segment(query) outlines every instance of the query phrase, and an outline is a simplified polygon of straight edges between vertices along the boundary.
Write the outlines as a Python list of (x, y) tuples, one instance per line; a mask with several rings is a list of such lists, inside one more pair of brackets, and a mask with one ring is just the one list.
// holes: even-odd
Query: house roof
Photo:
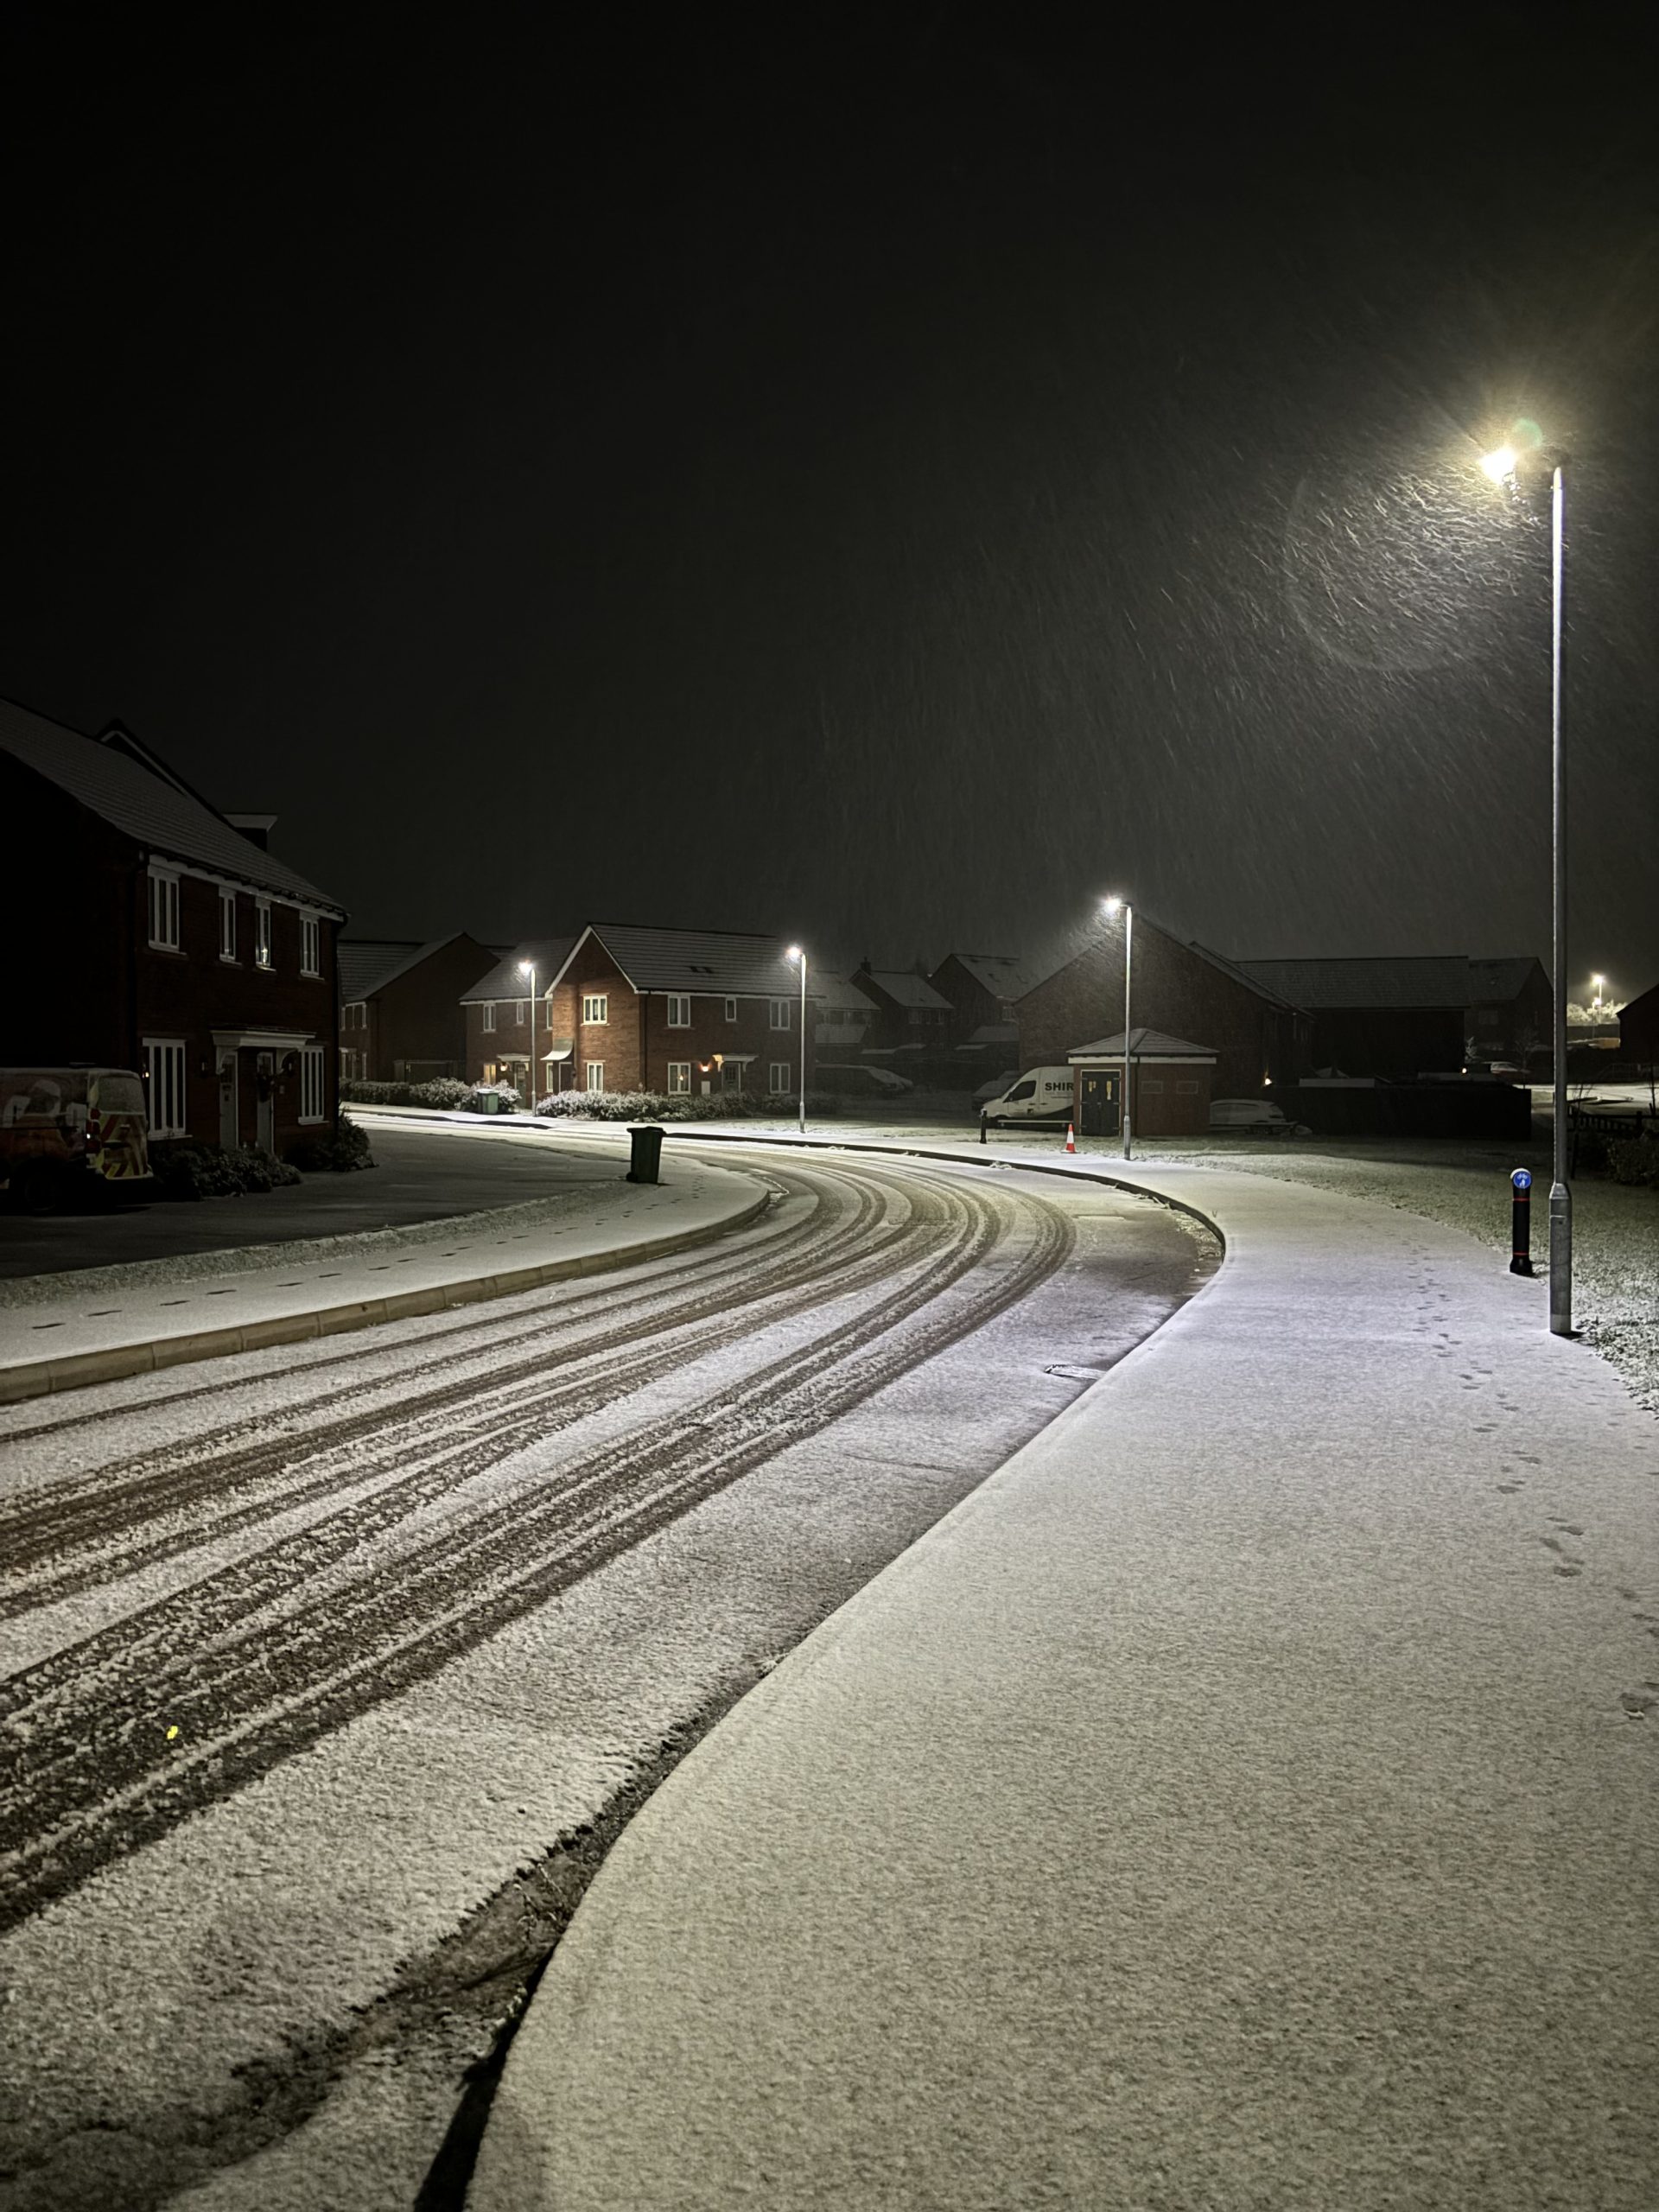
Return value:
[(908, 1007), (951, 1011), (950, 1002), (922, 976), (911, 970), (881, 971), (862, 969), (854, 979), (856, 984), (867, 980), (896, 1003)]
[(1471, 957), (1469, 962), (1471, 1001), (1491, 1001), (1501, 1003), (1518, 998), (1535, 972), (1548, 984), (1548, 977), (1540, 961), (1534, 956), (1516, 956), (1486, 958)]
[(848, 979), (837, 975), (816, 971), (809, 977), (809, 994), (818, 998), (824, 1011), (849, 1017), (867, 1018), (877, 1010), (874, 1001)]
[(349, 1001), (366, 999), (454, 940), (457, 932), (449, 938), (426, 942), (342, 939), (336, 948), (342, 1001)]
[(143, 765), (124, 748), (89, 739), (10, 702), (0, 701), (0, 747), (152, 855), (202, 868), (340, 917), (344, 910), (294, 870), (245, 838), (219, 813), (170, 773)]
[(956, 952), (949, 956), (991, 995), (1001, 1000), (1018, 999), (1041, 980), (1047, 972), (1040, 960), (1016, 956)]
[[(1462, 956), (1249, 960), (1236, 963), (1246, 974), (1308, 1010), (1333, 1009), (1415, 1011), (1465, 1009), (1475, 999), (1485, 996), (1511, 997), (1519, 994), (1533, 963), (1526, 960), (1473, 962)], [(1515, 979), (1510, 989), (1495, 989), (1484, 979), (1494, 971), (1513, 972)]]
[(520, 962), (530, 961), (535, 968), (538, 996), (548, 992), (568, 961), (579, 939), (580, 933), (573, 931), (556, 938), (525, 941), (513, 947), (482, 977), (461, 995), (460, 1004), (525, 998), (529, 987), (518, 970)]
[[(1305, 1002), (1287, 993), (1258, 970), (1281, 963), (1254, 963), (1249, 968), (1196, 941), (1186, 938), (1138, 906), (1133, 910), (1136, 927), (1150, 927), (1170, 942), (1182, 946), (1199, 959), (1261, 998), (1287, 1012), (1301, 1011)], [(1043, 953), (1019, 963), (1026, 979), (1021, 998), (1085, 956), (1104, 948), (1103, 927), (1115, 927), (1093, 918), (1071, 924)]]
[[(1133, 1059), (1180, 1060), (1214, 1063), (1217, 1057), (1214, 1049), (1138, 1025), (1129, 1031), (1129, 1057)], [(1071, 1048), (1066, 1056), (1071, 1064), (1096, 1060), (1122, 1061), (1124, 1057), (1124, 1032)]]
[[(637, 991), (772, 997), (799, 995), (800, 969), (785, 957), (785, 946), (773, 937), (749, 933), (664, 929), (634, 925), (594, 923), (582, 937), (591, 935), (601, 943)], [(809, 961), (808, 997), (816, 1001), (820, 995)], [(582, 939), (571, 947), (572, 957)]]

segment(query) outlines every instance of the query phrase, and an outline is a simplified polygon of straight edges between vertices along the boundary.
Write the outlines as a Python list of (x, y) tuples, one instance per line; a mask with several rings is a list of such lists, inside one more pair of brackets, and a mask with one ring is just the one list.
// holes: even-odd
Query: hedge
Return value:
[(219, 1146), (184, 1139), (152, 1141), (149, 1148), (150, 1166), (164, 1198), (188, 1199), (268, 1192), (274, 1187), (299, 1184), (301, 1177), (296, 1167), (253, 1146), (229, 1151)]

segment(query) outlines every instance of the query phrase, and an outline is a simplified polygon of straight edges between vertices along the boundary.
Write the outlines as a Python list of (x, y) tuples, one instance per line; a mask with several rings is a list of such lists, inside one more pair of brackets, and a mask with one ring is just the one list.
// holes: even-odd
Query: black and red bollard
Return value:
[(1510, 1272), (1530, 1277), (1534, 1272), (1530, 1255), (1530, 1192), (1532, 1179), (1530, 1170), (1518, 1168), (1511, 1173), (1512, 1196), (1512, 1253)]

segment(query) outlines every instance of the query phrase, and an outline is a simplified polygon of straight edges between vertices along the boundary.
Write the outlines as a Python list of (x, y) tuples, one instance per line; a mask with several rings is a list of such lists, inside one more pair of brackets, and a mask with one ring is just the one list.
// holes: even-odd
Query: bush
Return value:
[[(794, 1111), (795, 1101), (787, 1097), (770, 1098), (739, 1093), (664, 1095), (647, 1091), (597, 1092), (574, 1090), (543, 1097), (532, 1109), (537, 1116), (618, 1122), (686, 1122), (762, 1118), (771, 1120)], [(808, 1094), (808, 1111), (817, 1118), (836, 1113), (845, 1102)]]
[(391, 1106), (414, 1106), (454, 1109), (466, 1105), (473, 1094), (473, 1085), (454, 1078), (436, 1078), (416, 1084), (403, 1082), (373, 1082), (353, 1079), (340, 1081), (340, 1094), (342, 1102)]
[(320, 1132), (300, 1138), (289, 1147), (284, 1157), (289, 1165), (305, 1173), (347, 1172), (374, 1166), (366, 1132), (344, 1118), (334, 1133)]
[(274, 1187), (297, 1184), (301, 1179), (296, 1168), (254, 1146), (230, 1151), (218, 1146), (185, 1139), (154, 1141), (149, 1147), (150, 1165), (161, 1194), (165, 1198), (192, 1199), (267, 1192)]
[(1659, 1189), (1659, 1138), (1644, 1135), (1630, 1140), (1608, 1140), (1605, 1147), (1607, 1167), (1613, 1179), (1618, 1183)]

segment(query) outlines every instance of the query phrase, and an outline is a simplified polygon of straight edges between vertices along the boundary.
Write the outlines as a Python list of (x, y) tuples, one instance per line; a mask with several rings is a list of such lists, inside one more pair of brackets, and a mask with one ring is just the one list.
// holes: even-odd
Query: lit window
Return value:
[(589, 1061), (585, 1064), (585, 1080), (587, 1091), (593, 1093), (603, 1092), (605, 1089), (605, 1065), (603, 1062)]
[(690, 1090), (690, 1062), (669, 1062), (667, 1065), (667, 1089), (670, 1095), (689, 1094)]
[(233, 961), (237, 958), (236, 899), (234, 891), (221, 887), (219, 893), (219, 955), (222, 960)]
[(152, 868), (149, 872), (149, 943), (158, 949), (180, 949), (180, 901), (179, 881), (176, 874)]
[(301, 918), (301, 973), (315, 976), (321, 974), (320, 948), (321, 934), (320, 922), (317, 918), (302, 915)]
[(671, 995), (667, 997), (667, 1026), (672, 1027), (688, 1027), (691, 1022), (691, 1000), (689, 995)]
[(181, 1041), (143, 1039), (144, 1071), (149, 1134), (157, 1136), (183, 1135), (188, 1128), (185, 1082), (185, 1046)]
[(303, 1122), (319, 1122), (325, 1118), (324, 1052), (320, 1046), (305, 1046), (301, 1050), (301, 1096), (300, 1120)]
[(790, 1063), (770, 1063), (769, 1092), (776, 1096), (788, 1095), (791, 1089), (791, 1071)]
[(496, 1028), (496, 1004), (493, 1001), (483, 1002), (481, 1015), (481, 1029), (486, 1033), (493, 1033)]
[(775, 1031), (788, 1031), (791, 1027), (791, 1001), (787, 999), (774, 999), (770, 1001), (770, 1027)]
[(269, 901), (258, 900), (255, 906), (255, 963), (258, 968), (269, 970), (273, 967), (272, 912)]
[(582, 1020), (584, 1024), (603, 1025), (608, 1022), (608, 999), (607, 994), (583, 995)]

